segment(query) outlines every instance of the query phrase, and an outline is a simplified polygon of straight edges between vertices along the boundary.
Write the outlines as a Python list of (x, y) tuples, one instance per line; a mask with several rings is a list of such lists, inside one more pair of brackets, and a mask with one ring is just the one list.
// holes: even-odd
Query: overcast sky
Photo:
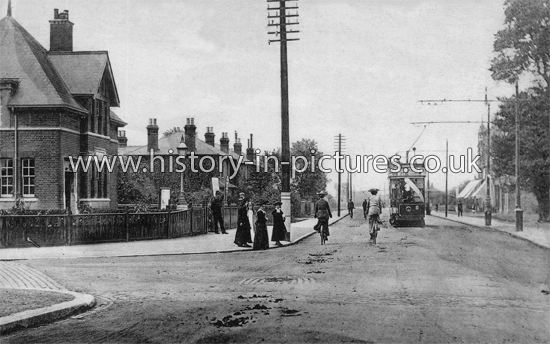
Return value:
[[(290, 128), (291, 142), (306, 138), (316, 139), (322, 152), (334, 153), (334, 135), (341, 133), (347, 138), (346, 153), (356, 155), (405, 153), (422, 132), (423, 127), (409, 124), (416, 121), (486, 120), (487, 108), (483, 103), (446, 103), (435, 106), (421, 105), (419, 99), (483, 99), (486, 86), (490, 98), (512, 95), (512, 86), (492, 81), (488, 70), (495, 33), (504, 27), (503, 0), (424, 1), (416, 0), (300, 0), (299, 41), (289, 43)], [(207, 126), (213, 126), (218, 142), (222, 131), (229, 132), (232, 147), (235, 129), (245, 145), (250, 133), (254, 133), (254, 146), (266, 151), (281, 146), (279, 44), (268, 45), (266, 0), (93, 0), (13, 0), (13, 17), (49, 50), (49, 20), (53, 18), (53, 9), (69, 10), (74, 27), (74, 50), (108, 50), (121, 100), (121, 107), (113, 110), (128, 123), (126, 130), (130, 145), (146, 144), (146, 126), (149, 118), (157, 118), (161, 132), (175, 126), (184, 127), (186, 117), (194, 117), (199, 137), (203, 139)], [(465, 154), (468, 147), (476, 149), (479, 124), (435, 124), (428, 126), (416, 144), (417, 153), (444, 156), (445, 142), (448, 138), (451, 154)], [(383, 188), (386, 176), (370, 173), (356, 176), (356, 189)], [(473, 175), (449, 175), (451, 188)], [(444, 189), (444, 175), (440, 173), (431, 177), (437, 188)], [(4, 10), (8, 0), (0, 0)]]

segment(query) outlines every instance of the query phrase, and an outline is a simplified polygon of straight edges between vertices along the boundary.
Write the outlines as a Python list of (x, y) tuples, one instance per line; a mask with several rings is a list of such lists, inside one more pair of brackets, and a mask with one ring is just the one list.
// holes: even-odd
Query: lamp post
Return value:
[(490, 165), (491, 159), (490, 155), (491, 153), (490, 149), (491, 139), (491, 133), (490, 129), (491, 125), (490, 116), (490, 104), (487, 100), (487, 89), (486, 91), (485, 98), (488, 109), (487, 120), (487, 140), (486, 155), (487, 153), (486, 162), (486, 189), (485, 212), (485, 226), (491, 226), (492, 218), (492, 211), (490, 187)]
[[(181, 178), (180, 183), (180, 193), (178, 201), (177, 209), (180, 210), (187, 210), (188, 208), (185, 198), (184, 193), (184, 169), (180, 174)], [(185, 143), (185, 139), (184, 135), (182, 135), (180, 143), (177, 148), (178, 154), (179, 155), (185, 157), (187, 153), (188, 148), (186, 144)]]

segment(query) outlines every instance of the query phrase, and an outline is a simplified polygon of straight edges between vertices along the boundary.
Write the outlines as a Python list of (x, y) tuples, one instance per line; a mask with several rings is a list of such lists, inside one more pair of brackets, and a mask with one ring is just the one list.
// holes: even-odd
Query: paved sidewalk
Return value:
[(431, 216), (449, 220), (450, 221), (456, 222), (489, 230), (497, 230), (503, 232), (505, 232), (514, 237), (532, 242), (538, 246), (546, 248), (550, 248), (550, 223), (538, 223), (534, 226), (524, 226), (523, 232), (516, 232), (515, 223), (508, 222), (493, 218), (492, 217), (491, 226), (485, 226), (485, 221), (484, 217), (473, 217), (465, 216), (459, 217), (454, 214), (450, 214), (446, 219), (443, 212), (433, 212), (432, 210)]
[(0, 288), (7, 289), (17, 289), (56, 292), (70, 295), (74, 297), (73, 300), (42, 308), (28, 310), (2, 317), (0, 317), (0, 335), (6, 334), (15, 330), (39, 325), (57, 320), (72, 315), (82, 312), (94, 306), (95, 302), (95, 298), (90, 295), (73, 292), (68, 290), (40, 272), (27, 266), (14, 262), (4, 262), (0, 261)]
[[(239, 251), (250, 251), (251, 248), (238, 247), (234, 243), (236, 229), (228, 230), (229, 235), (210, 233), (203, 235), (173, 239), (152, 240), (128, 242), (69, 246), (16, 248), (0, 249), (0, 261), (5, 260), (59, 259), (78, 258), (119, 257), (166, 255), (173, 255), (228, 252)], [(314, 218), (291, 224), (291, 242), (282, 242), (285, 246), (293, 244), (314, 233), (313, 226), (318, 222)], [(348, 215), (343, 213), (340, 217), (334, 216), (329, 223), (333, 224)], [(272, 226), (268, 227), (269, 238), (271, 238)], [(278, 247), (273, 242), (269, 242), (272, 248)]]

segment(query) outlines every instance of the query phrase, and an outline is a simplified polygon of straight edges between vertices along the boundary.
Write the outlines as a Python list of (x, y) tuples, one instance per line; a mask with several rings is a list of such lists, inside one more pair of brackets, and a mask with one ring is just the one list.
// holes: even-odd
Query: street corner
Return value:
[[(96, 303), (94, 296), (87, 294), (63, 290), (56, 290), (22, 289), (11, 289), (16, 293), (27, 293), (26, 297), (30, 298), (35, 307), (39, 308), (25, 309), (33, 305), (20, 306), (15, 305), (13, 309), (19, 308), (25, 310), (12, 314), (0, 317), (0, 335), (5, 335), (21, 329), (34, 327), (54, 322), (58, 320), (84, 312), (94, 307)], [(61, 301), (61, 302), (42, 307), (44, 300), (38, 295), (41, 293), (51, 293), (59, 295), (52, 297)], [(68, 299), (70, 301), (62, 301)]]

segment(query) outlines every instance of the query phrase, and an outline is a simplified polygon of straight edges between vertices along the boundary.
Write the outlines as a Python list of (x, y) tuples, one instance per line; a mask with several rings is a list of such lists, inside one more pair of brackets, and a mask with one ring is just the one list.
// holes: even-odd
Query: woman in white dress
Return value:
[(254, 238), (255, 229), (254, 212), (254, 205), (252, 201), (249, 201), (247, 205), (247, 214), (251, 227), (251, 231), (252, 241)]

